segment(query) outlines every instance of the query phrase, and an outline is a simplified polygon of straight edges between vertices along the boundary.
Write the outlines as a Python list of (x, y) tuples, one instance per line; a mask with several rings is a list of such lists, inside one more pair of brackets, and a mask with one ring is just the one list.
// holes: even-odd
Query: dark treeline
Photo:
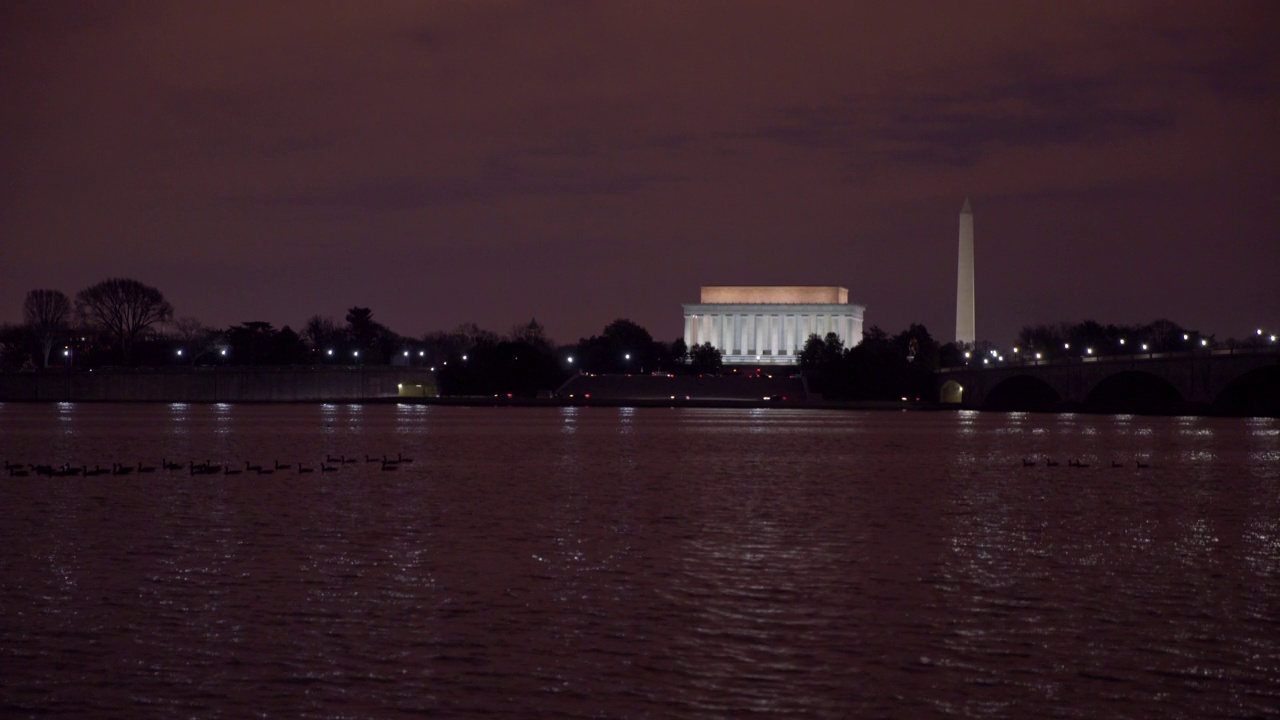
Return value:
[(1092, 320), (1074, 323), (1043, 324), (1023, 327), (1018, 336), (1019, 352), (1040, 352), (1045, 359), (1075, 358), (1091, 355), (1116, 355), (1142, 353), (1163, 353), (1185, 351), (1213, 345), (1214, 338), (1168, 320), (1160, 319), (1147, 324), (1127, 325), (1101, 324)]
[[(341, 321), (317, 314), (297, 330), (254, 319), (223, 328), (208, 327), (193, 317), (179, 317), (159, 290), (132, 279), (113, 277), (84, 289), (71, 298), (58, 290), (34, 289), (25, 296), (22, 324), (0, 326), (0, 368), (11, 370), (50, 368), (85, 370), (111, 366), (401, 365), (435, 370), (440, 391), (449, 395), (536, 395), (554, 390), (574, 373), (643, 374), (718, 374), (723, 372), (721, 352), (709, 343), (689, 348), (682, 339), (666, 342), (654, 339), (646, 329), (627, 319), (613, 320), (598, 334), (568, 345), (555, 345), (535, 320), (500, 335), (471, 323), (414, 337), (402, 336), (375, 320), (371, 308), (352, 306)], [(1016, 349), (1002, 350), (990, 343), (940, 345), (921, 324), (892, 336), (872, 325), (855, 347), (846, 347), (836, 335), (810, 336), (798, 360), (812, 390), (832, 399), (885, 400), (932, 398), (935, 370), (984, 360), (990, 363), (1132, 353), (1196, 350), (1215, 346), (1212, 337), (1163, 319), (1145, 325), (1117, 326), (1092, 321), (1023, 327)], [(1234, 348), (1268, 342), (1269, 336), (1224, 343)]]
[(529, 396), (554, 390), (574, 373), (715, 373), (721, 369), (721, 353), (709, 344), (689, 350), (680, 339), (670, 343), (654, 340), (648, 331), (627, 319), (617, 319), (597, 334), (571, 345), (555, 345), (535, 320), (515, 327), (505, 336), (469, 323), (415, 337), (403, 336), (376, 321), (370, 307), (351, 307), (342, 321), (319, 315), (309, 318), (299, 330), (254, 319), (223, 328), (209, 327), (193, 317), (177, 317), (161, 291), (132, 279), (112, 278), (78, 292), (73, 300), (59, 290), (30, 290), (24, 302), (23, 324), (0, 326), (0, 368), (19, 371), (43, 368), (89, 370), (101, 367), (400, 365), (435, 370), (442, 393), (455, 395), (506, 394)]
[(800, 354), (800, 367), (812, 390), (829, 399), (879, 401), (908, 399), (932, 401), (935, 395), (933, 374), (939, 367), (944, 355), (958, 356), (960, 352), (954, 345), (940, 346), (923, 325), (913, 324), (906, 330), (892, 337), (875, 325), (864, 332), (861, 342), (852, 348), (846, 348), (836, 334), (828, 333), (825, 338), (810, 334)]

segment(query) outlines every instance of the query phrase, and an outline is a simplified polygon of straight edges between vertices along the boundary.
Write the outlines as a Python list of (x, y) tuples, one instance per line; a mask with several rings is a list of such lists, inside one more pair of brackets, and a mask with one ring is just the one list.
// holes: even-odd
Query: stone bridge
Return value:
[(1095, 357), (1048, 361), (1029, 361), (991, 366), (948, 368), (936, 374), (940, 402), (975, 409), (1084, 410), (1110, 411), (1193, 412), (1275, 415), (1280, 407), (1280, 347)]

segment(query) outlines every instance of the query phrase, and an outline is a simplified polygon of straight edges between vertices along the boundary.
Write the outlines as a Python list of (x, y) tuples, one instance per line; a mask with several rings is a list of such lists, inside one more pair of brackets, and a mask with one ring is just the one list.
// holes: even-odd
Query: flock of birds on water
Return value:
[(232, 464), (215, 464), (209, 461), (197, 462), (191, 460), (184, 464), (164, 459), (159, 467), (145, 465), (142, 461), (132, 464), (113, 462), (109, 468), (96, 464), (90, 469), (86, 464), (76, 465), (65, 463), (60, 466), (4, 461), (4, 471), (11, 477), (43, 476), (48, 477), (94, 477), (106, 475), (117, 476), (155, 473), (161, 468), (168, 472), (184, 471), (192, 475), (223, 475), (292, 473), (297, 474), (338, 472), (343, 466), (356, 463), (379, 464), (381, 471), (395, 471), (402, 465), (413, 463), (414, 459), (398, 453), (394, 458), (384, 455), (380, 457), (365, 456), (363, 461), (356, 457), (327, 455), (324, 461), (317, 466), (307, 466), (300, 462), (293, 464), (275, 460), (273, 465), (256, 465), (246, 460), (243, 468)]
[[(1046, 457), (1042, 463), (1038, 460), (1031, 458), (1023, 458), (1022, 463), (1023, 467), (1037, 467), (1042, 465), (1048, 467), (1057, 467), (1061, 463)], [(1068, 460), (1068, 467), (1083, 468), (1088, 468), (1091, 464), (1075, 459)], [(1121, 468), (1130, 467), (1129, 463), (1112, 460), (1110, 464), (1110, 468)], [(1139, 469), (1151, 468), (1150, 464), (1138, 460), (1134, 462), (1133, 466)]]

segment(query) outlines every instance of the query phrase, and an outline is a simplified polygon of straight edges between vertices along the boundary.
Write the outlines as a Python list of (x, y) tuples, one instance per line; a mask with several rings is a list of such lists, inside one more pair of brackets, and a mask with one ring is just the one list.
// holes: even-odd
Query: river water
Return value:
[[(931, 717), (1192, 718), (1280, 716), (1280, 420), (1117, 416), (614, 408), (450, 408), (415, 405), (0, 405), (0, 457), (13, 464), (183, 466), (122, 476), (0, 477), (0, 715), (18, 717), (443, 717), (554, 718)], [(191, 475), (191, 462), (230, 466), (292, 464), (272, 474)], [(360, 459), (327, 473), (318, 466), (339, 454)], [(386, 470), (365, 458), (411, 459)]]

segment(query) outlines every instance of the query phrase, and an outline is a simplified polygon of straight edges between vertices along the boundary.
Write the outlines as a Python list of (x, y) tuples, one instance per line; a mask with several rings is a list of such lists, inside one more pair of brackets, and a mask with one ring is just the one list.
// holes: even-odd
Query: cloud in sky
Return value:
[(834, 2), (131, 3), (8, 3), (0, 22), (0, 321), (17, 321), (23, 293), (37, 286), (73, 292), (108, 275), (131, 275), (163, 289), (180, 313), (222, 325), (256, 319), (297, 326), (314, 313), (341, 317), (348, 306), (366, 305), (395, 330), (414, 335), (472, 320), (499, 330), (536, 315), (560, 341), (571, 341), (625, 315), (666, 339), (681, 332), (680, 302), (695, 301), (701, 284), (840, 284), (869, 309), (868, 321), (893, 331), (921, 321), (943, 340), (952, 333), (956, 215), (964, 196), (973, 196), (977, 220), (978, 335), (1005, 342), (1024, 324), (1077, 319), (1132, 322), (1163, 316), (1227, 336), (1280, 318), (1269, 269), (1280, 266), (1277, 121), (1280, 55), (1269, 35), (1280, 13), (1271, 3), (861, 4)]

